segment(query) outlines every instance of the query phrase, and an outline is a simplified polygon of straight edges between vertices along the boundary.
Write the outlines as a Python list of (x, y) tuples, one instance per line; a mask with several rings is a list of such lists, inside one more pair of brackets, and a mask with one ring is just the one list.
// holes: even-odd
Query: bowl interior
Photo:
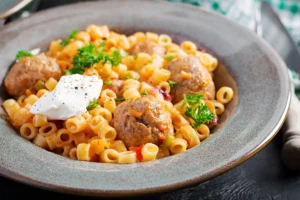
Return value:
[[(150, 162), (127, 165), (119, 165), (73, 161), (43, 150), (20, 137), (3, 118), (0, 122), (0, 174), (33, 185), (54, 190), (80, 194), (105, 196), (130, 195), (157, 192), (183, 187), (196, 182), (200, 182), (224, 172), (246, 160), (268, 143), (283, 123), (289, 103), (290, 96), (287, 71), (282, 61), (272, 49), (248, 30), (218, 15), (191, 6), (187, 6), (158, 1), (138, 1), (125, 0), (121, 1), (109, 1), (75, 4), (41, 12), (27, 19), (12, 23), (0, 31), (0, 67), (0, 77), (1, 83), (18, 50), (23, 49), (27, 50), (37, 48), (47, 49), (50, 41), (59, 38), (65, 38), (73, 29), (84, 30), (88, 24), (107, 24), (115, 31), (129, 34), (138, 31), (148, 31), (170, 34), (175, 42), (190, 40), (196, 43), (200, 47), (216, 55), (222, 65), (216, 70), (215, 80), (217, 87), (225, 85), (232, 87), (236, 95), (221, 118), (221, 125), (216, 129), (211, 137), (200, 145), (184, 153)], [(7, 98), (2, 84), (0, 90), (0, 102)]]

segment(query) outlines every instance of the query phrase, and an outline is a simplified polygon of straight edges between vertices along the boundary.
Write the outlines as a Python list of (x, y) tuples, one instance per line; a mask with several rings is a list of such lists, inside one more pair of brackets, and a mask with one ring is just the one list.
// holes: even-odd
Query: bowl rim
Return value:
[[(131, 196), (160, 193), (188, 187), (197, 183), (206, 181), (214, 177), (216, 177), (241, 164), (249, 159), (265, 147), (276, 135), (284, 124), (290, 104), (291, 98), (291, 89), (290, 84), (287, 84), (289, 89), (287, 98), (282, 115), (276, 125), (264, 140), (247, 152), (243, 153), (243, 155), (233, 160), (225, 165), (214, 170), (209, 173), (200, 175), (191, 179), (166, 185), (159, 187), (155, 187), (136, 190), (126, 190), (118, 191), (97, 189), (99, 190), (87, 189), (64, 186), (53, 184), (28, 177), (19, 174), (1, 166), (0, 167), (0, 175), (12, 180), (42, 189), (58, 192), (65, 193), (88, 196), (113, 196), (118, 197), (127, 196)], [(148, 2), (158, 2), (162, 4), (179, 4), (187, 9), (192, 9), (212, 15), (216, 16), (235, 26), (237, 26), (241, 29), (245, 30), (259, 41), (274, 57), (278, 62), (279, 60), (281, 66), (286, 68), (286, 74), (287, 72), (287, 68), (283, 60), (271, 46), (254, 33), (238, 23), (227, 18), (220, 14), (210, 10), (206, 10), (202, 8), (191, 5), (178, 2), (169, 2), (157, 0), (148, 0)], [(27, 18), (20, 18), (0, 29), (0, 35), (6, 28), (21, 25), (32, 18), (64, 8), (67, 9), (84, 6), (101, 4), (101, 2), (78, 2), (80, 3), (75, 3), (47, 9), (32, 14)], [(118, 2), (123, 0), (114, 0)], [(132, 0), (137, 2), (139, 0)]]

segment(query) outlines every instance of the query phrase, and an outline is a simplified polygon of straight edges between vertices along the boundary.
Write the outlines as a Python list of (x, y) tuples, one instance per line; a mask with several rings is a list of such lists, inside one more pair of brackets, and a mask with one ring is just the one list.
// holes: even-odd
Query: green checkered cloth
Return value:
[[(260, 3), (263, 0), (165, 0), (172, 2), (178, 2), (191, 4), (196, 6), (200, 6), (205, 9), (213, 10), (227, 16), (229, 18), (240, 23), (245, 26), (246, 26), (254, 31), (255, 25), (255, 13), (258, 8)], [(300, 48), (300, 0), (267, 0), (272, 6), (274, 10), (278, 13), (281, 20), (289, 31)], [(297, 73), (290, 71), (290, 77), (291, 77), (296, 89), (296, 93), (300, 99), (300, 81)]]

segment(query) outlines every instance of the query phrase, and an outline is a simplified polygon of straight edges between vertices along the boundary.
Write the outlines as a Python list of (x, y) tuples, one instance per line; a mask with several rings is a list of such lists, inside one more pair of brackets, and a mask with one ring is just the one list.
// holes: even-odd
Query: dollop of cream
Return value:
[(96, 76), (87, 76), (77, 74), (73, 75), (62, 76), (58, 83), (53, 91), (49, 92), (44, 95), (31, 107), (30, 112), (34, 114), (39, 114), (47, 116), (50, 120), (65, 120), (73, 116), (86, 112), (87, 110), (86, 108), (93, 99), (98, 99), (100, 95), (103, 84), (103, 81)]

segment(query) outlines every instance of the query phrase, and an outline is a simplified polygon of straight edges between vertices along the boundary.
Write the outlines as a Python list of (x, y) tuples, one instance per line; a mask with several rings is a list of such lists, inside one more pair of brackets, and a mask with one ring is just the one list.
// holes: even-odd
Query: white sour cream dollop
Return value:
[(98, 99), (103, 85), (103, 81), (96, 76), (87, 76), (76, 74), (74, 75), (62, 76), (56, 87), (53, 91), (49, 92), (44, 95), (31, 107), (30, 112), (34, 114), (39, 114), (44, 115), (53, 120), (65, 120), (73, 116), (86, 112), (87, 110), (86, 108), (89, 104), (94, 98)]

